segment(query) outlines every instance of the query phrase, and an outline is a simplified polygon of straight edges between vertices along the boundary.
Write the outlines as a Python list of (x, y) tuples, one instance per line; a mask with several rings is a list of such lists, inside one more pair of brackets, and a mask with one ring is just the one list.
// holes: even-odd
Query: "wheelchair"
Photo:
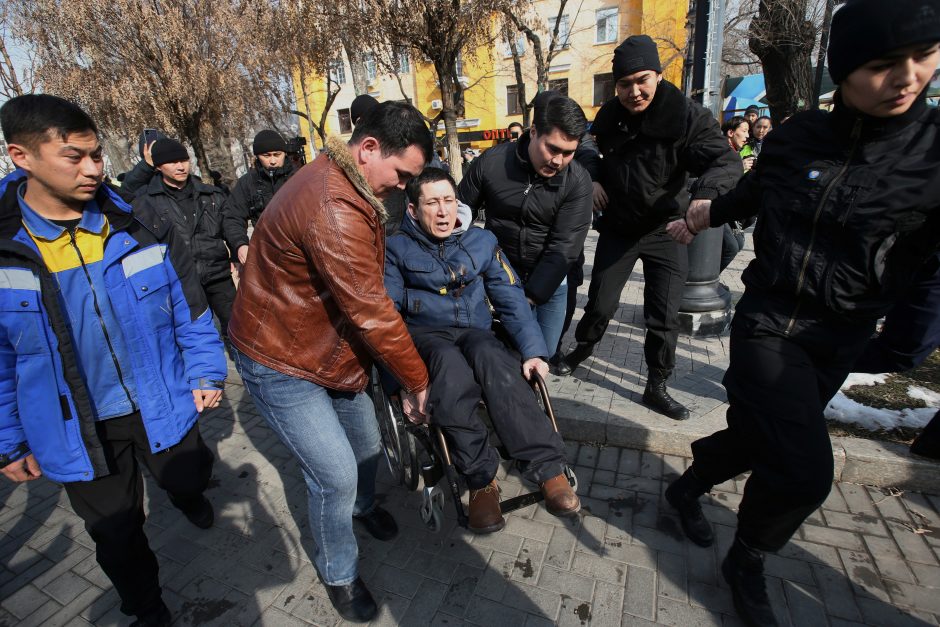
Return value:
[[(456, 509), (457, 523), (464, 528), (468, 527), (468, 516), (461, 500), (461, 491), (457, 471), (452, 462), (447, 442), (442, 430), (434, 424), (418, 425), (411, 423), (405, 415), (396, 393), (386, 392), (393, 388), (374, 365), (370, 382), (370, 395), (375, 405), (386, 463), (391, 474), (406, 490), (415, 491), (422, 485), (422, 499), (419, 512), (422, 521), (430, 532), (439, 533), (444, 526), (445, 489), (449, 492)], [(557, 433), (558, 428), (545, 381), (538, 373), (534, 373), (530, 384), (538, 402)], [(536, 504), (545, 499), (540, 490), (500, 501), (500, 507), (503, 514)], [(566, 465), (564, 473), (573, 489), (577, 490), (577, 479), (572, 469)], [(504, 448), (498, 445), (497, 449), (504, 460), (510, 458)], [(446, 479), (446, 488), (439, 487), (442, 479)]]

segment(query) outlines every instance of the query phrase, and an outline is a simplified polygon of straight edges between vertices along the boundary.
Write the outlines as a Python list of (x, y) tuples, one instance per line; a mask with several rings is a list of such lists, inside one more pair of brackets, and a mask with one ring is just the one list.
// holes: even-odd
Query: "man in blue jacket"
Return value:
[(32, 481), (44, 475), (63, 484), (72, 506), (96, 544), (96, 558), (120, 595), (122, 612), (138, 616), (135, 625), (170, 625), (171, 616), (161, 597), (157, 561), (145, 537), (141, 461), (192, 523), (205, 529), (213, 523), (213, 510), (204, 493), (211, 473), (212, 457), (195, 424), (200, 411), (218, 406), (227, 372), (222, 347), (188, 253), (179, 246), (172, 225), (149, 213), (134, 211), (103, 183), (102, 151), (94, 121), (75, 104), (51, 95), (26, 95), (9, 100), (0, 110), (0, 124), (17, 171), (0, 181), (0, 472), (13, 482)]
[[(548, 512), (561, 516), (577, 513), (581, 505), (564, 474), (565, 461), (563, 444), (520, 375), (530, 379), (535, 372), (546, 376), (548, 350), (521, 283), (490, 231), (470, 226), (470, 209), (459, 220), (456, 184), (446, 171), (430, 167), (408, 184), (409, 206), (400, 231), (387, 242), (385, 287), (408, 326), (418, 352), (427, 365), (431, 381), (429, 403), (433, 408), (433, 420), (441, 427), (450, 444), (455, 467), (464, 476), (470, 490), (469, 530), (480, 534), (501, 530), (505, 523), (500, 511), (498, 487), (495, 478), (500, 457), (488, 443), (488, 432), (474, 412), (481, 397), (485, 398), (495, 429), (511, 457), (520, 463), (524, 477), (540, 485)], [(496, 311), (522, 360), (492, 334), (492, 319), (487, 299)]]

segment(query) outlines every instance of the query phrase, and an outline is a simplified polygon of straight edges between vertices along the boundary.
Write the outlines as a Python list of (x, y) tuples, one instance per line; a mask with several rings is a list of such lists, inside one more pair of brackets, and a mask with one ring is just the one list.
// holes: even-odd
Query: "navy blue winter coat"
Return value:
[(493, 232), (477, 227), (462, 230), (459, 226), (446, 240), (433, 239), (420, 228), (411, 216), (406, 213), (400, 231), (387, 241), (385, 283), (389, 295), (409, 326), (491, 329), (493, 319), (487, 300), (492, 304), (503, 326), (512, 338), (523, 359), (549, 356), (543, 336), (528, 302), (521, 282), (500, 248)]

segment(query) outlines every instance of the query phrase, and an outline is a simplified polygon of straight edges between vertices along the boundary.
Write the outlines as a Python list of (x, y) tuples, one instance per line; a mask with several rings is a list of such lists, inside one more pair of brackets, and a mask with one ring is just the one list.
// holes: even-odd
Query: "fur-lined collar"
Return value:
[(346, 143), (336, 137), (330, 137), (326, 140), (324, 151), (330, 160), (336, 163), (356, 190), (375, 210), (381, 223), (385, 224), (389, 218), (383, 203), (376, 197), (368, 183), (354, 161)]

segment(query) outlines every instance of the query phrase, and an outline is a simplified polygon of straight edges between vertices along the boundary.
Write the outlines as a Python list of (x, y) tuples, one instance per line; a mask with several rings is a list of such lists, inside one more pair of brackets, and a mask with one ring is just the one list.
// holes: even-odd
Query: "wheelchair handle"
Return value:
[(551, 422), (555, 433), (559, 432), (557, 423), (548, 392), (547, 385), (540, 373), (534, 370), (531, 373), (530, 383), (535, 391), (539, 394), (546, 412)]

